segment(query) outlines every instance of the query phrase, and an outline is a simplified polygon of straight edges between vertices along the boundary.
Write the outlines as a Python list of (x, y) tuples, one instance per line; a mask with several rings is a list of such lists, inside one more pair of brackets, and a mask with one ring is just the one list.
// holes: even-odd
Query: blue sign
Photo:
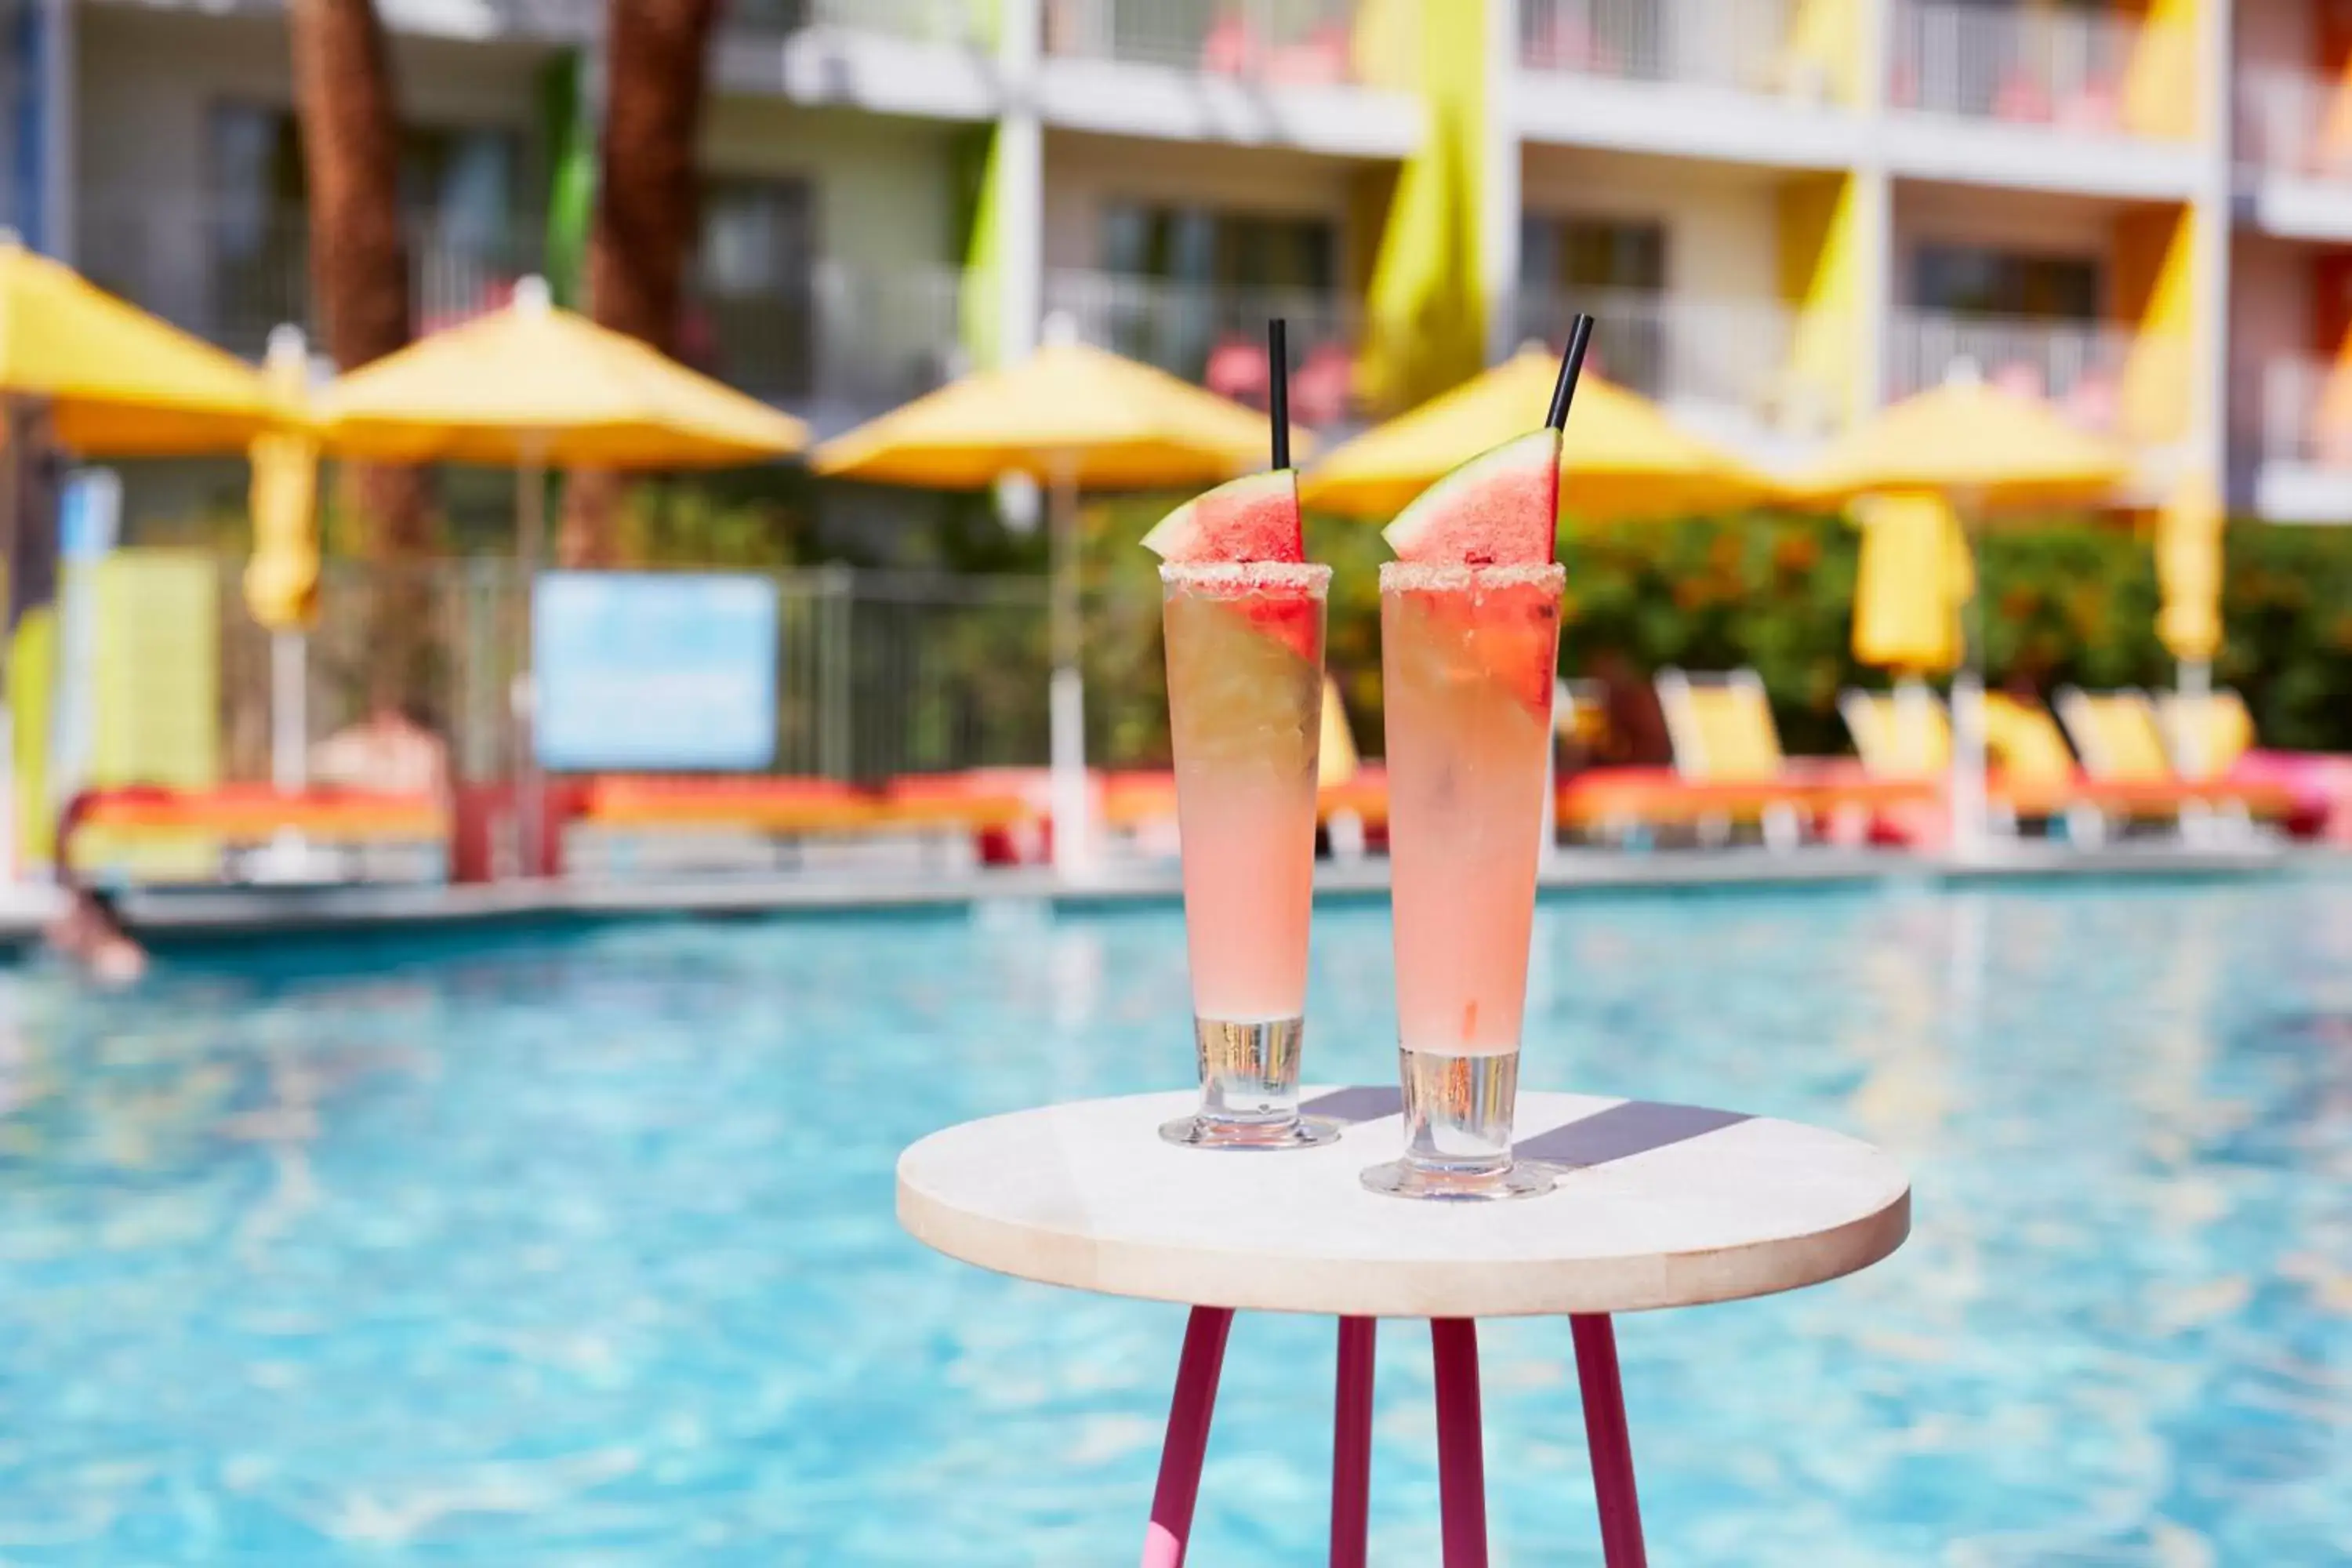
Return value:
[(779, 599), (774, 583), (752, 576), (562, 572), (541, 575), (533, 592), (531, 643), (537, 723), (534, 752), (541, 766), (553, 771), (631, 770), (752, 770), (768, 767), (775, 754)]

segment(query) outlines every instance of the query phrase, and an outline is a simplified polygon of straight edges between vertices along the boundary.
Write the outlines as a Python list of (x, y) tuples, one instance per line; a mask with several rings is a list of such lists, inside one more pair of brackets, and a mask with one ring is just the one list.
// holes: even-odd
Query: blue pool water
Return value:
[[(0, 984), (0, 1564), (1104, 1564), (1133, 1560), (1182, 1320), (1178, 1310), (1047, 1291), (951, 1265), (905, 1240), (890, 1219), (895, 1152), (933, 1127), (1046, 1098), (1180, 1085), (1188, 1072), (1183, 958), (1171, 909), (1077, 915), (998, 905), (966, 915), (624, 924), (558, 931), (180, 953), (138, 993), (103, 1000), (37, 966)], [(2352, 881), (1587, 899), (1541, 910), (1528, 1071), (1533, 1084), (1712, 1103), (1825, 1122), (1883, 1142), (1916, 1171), (1915, 1238), (1880, 1268), (1812, 1292), (1624, 1321), (1620, 1331), (1654, 1561), (1668, 1565), (2322, 1564), (2352, 1555)], [(1328, 1322), (1246, 1316), (1236, 1325), (1192, 1561), (1205, 1568), (1319, 1561), (1328, 1447)], [(1499, 1563), (1597, 1563), (1566, 1324), (1538, 1321), (1488, 1328), (1489, 1470)], [(1395, 1324), (1381, 1336), (1374, 1560), (1421, 1568), (1438, 1556), (1426, 1338)], [(1330, 905), (1318, 922), (1312, 1076), (1376, 1082), (1390, 1071), (1385, 911), (1370, 902)]]

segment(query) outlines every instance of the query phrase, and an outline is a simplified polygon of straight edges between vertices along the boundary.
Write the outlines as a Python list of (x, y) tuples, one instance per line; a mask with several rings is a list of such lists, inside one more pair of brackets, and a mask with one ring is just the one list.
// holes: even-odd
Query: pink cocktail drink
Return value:
[(1163, 564), (1163, 612), (1188, 946), (1202, 1101), (1200, 1113), (1163, 1130), (1174, 1141), (1217, 1145), (1285, 1147), (1326, 1141), (1333, 1130), (1297, 1116), (1317, 816), (1324, 618), (1330, 568), (1299, 562)]
[(1549, 759), (1563, 570), (1556, 564), (1465, 565), (1393, 563), (1381, 569), (1382, 633), (1396, 983), (1407, 1150), (1382, 1189), (1443, 1197), (1505, 1195), (1549, 1184), (1540, 1173), (1514, 1173), (1509, 1152)]

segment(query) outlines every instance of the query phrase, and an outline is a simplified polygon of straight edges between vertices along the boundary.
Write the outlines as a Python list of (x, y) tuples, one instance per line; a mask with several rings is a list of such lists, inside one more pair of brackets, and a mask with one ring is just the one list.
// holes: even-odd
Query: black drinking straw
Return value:
[(1268, 321), (1269, 404), (1272, 468), (1277, 471), (1290, 467), (1290, 442), (1288, 404), (1288, 363), (1286, 347), (1286, 321), (1277, 317)]
[(1548, 427), (1562, 431), (1582, 368), (1595, 320), (1588, 313), (1579, 313), (1574, 320), (1546, 421)]

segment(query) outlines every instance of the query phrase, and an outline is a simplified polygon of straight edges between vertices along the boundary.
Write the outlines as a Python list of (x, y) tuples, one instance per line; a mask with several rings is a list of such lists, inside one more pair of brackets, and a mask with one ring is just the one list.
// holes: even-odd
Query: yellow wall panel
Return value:
[(1830, 175), (1793, 182), (1780, 192), (1779, 230), (1780, 293), (1790, 313), (1791, 333), (1785, 398), (1796, 426), (1840, 422), (1859, 413), (1865, 395), (1860, 378), (1872, 260), (1867, 191), (1856, 177)]
[(1475, 374), (1484, 363), (1486, 300), (1482, 298), (1479, 230), (1487, 110), (1487, 6), (1477, 0), (1424, 0), (1419, 21), (1420, 76), (1427, 128), (1421, 145), (1402, 166), (1375, 252), (1366, 305), (1366, 340), (1360, 363), (1360, 394), (1376, 408), (1389, 413), (1419, 402)]
[(2202, 112), (2197, 46), (2201, 5), (2219, 0), (2118, 0), (2116, 11), (2139, 24), (2138, 37), (2126, 68), (2120, 119), (2126, 129), (2140, 135), (2172, 140), (2195, 140), (2207, 118)]

